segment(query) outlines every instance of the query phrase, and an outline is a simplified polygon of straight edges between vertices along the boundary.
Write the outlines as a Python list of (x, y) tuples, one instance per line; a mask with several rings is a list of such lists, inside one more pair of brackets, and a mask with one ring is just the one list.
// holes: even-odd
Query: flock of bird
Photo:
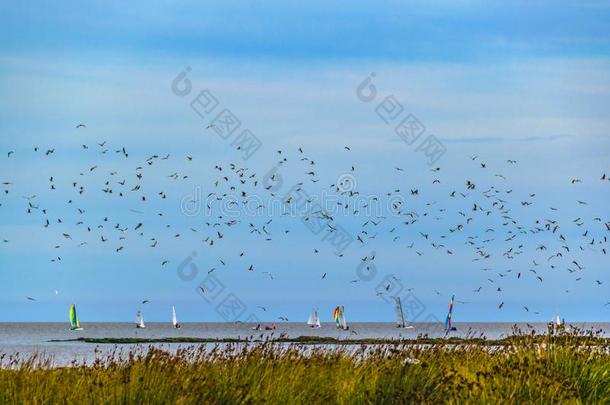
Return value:
[[(258, 239), (264, 243), (291, 237), (291, 232), (297, 225), (286, 226), (283, 217), (293, 224), (300, 222), (291, 216), (296, 202), (285, 195), (291, 184), (297, 192), (317, 190), (325, 180), (314, 157), (306, 154), (303, 147), (274, 151), (274, 165), (282, 175), (283, 189), (279, 191), (280, 175), (273, 174), (267, 179), (239, 160), (207, 164), (214, 175), (200, 199), (193, 196), (192, 204), (203, 203), (204, 217), (183, 218), (175, 224), (171, 223), (183, 195), (160, 188), (163, 183), (198, 184), (189, 166), (198, 163), (194, 150), (177, 157), (168, 153), (137, 157), (123, 146), (99, 142), (77, 146), (91, 163), (67, 178), (58, 178), (54, 164), (55, 147), (5, 152), (10, 165), (24, 154), (35, 154), (41, 159), (48, 159), (46, 190), (31, 190), (24, 195), (16, 195), (12, 175), (18, 171), (3, 172), (1, 210), (12, 197), (21, 207), (21, 213), (34, 219), (40, 230), (51, 235), (56, 253), (48, 261), (60, 266), (65, 257), (60, 252), (67, 247), (96, 248), (116, 255), (120, 261), (133, 240), (144, 241), (163, 269), (180, 261), (182, 252), (173, 252), (169, 241), (196, 237), (198, 246), (207, 249), (210, 257), (228, 234), (239, 228), (242, 241), (232, 257), (219, 257), (206, 271), (211, 273), (220, 269), (260, 273), (270, 283), (283, 274), (248, 260), (248, 248), (254, 245), (248, 238)], [(604, 286), (603, 277), (588, 275), (584, 255), (599, 255), (599, 261), (607, 255), (610, 218), (584, 213), (567, 219), (559, 207), (542, 207), (542, 217), (530, 210), (537, 205), (537, 193), (519, 194), (507, 185), (511, 169), (520, 163), (512, 159), (494, 164), (472, 155), (464, 164), (481, 172), (447, 189), (442, 167), (432, 167), (426, 175), (410, 174), (402, 167), (373, 168), (397, 179), (397, 186), (371, 197), (357, 188), (336, 183), (322, 186), (337, 196), (333, 209), (306, 213), (325, 222), (325, 232), (336, 232), (339, 223), (351, 233), (354, 241), (346, 250), (335, 255), (339, 259), (374, 264), (378, 254), (361, 255), (372, 242), (383, 246), (393, 244), (403, 250), (406, 264), (413, 257), (425, 257), (434, 260), (439, 255), (460, 258), (460, 266), (484, 273), (485, 284), (473, 284), (470, 290), (462, 292), (461, 297), (491, 290), (497, 292), (497, 309), (504, 308), (503, 281), (509, 278), (543, 283), (559, 271), (568, 273), (575, 282), (589, 282), (598, 287)], [(610, 177), (601, 173), (596, 179), (565, 179), (571, 188), (595, 181), (610, 185)], [(317, 237), (314, 247), (304, 247), (306, 256), (334, 250)], [(89, 214), (88, 198), (108, 203), (106, 214)], [(391, 201), (389, 212), (379, 213), (369, 208), (382, 200)], [(354, 161), (345, 167), (345, 172), (356, 179), (361, 169)], [(282, 211), (269, 211), (269, 198), (281, 201)], [(227, 212), (249, 207), (256, 215), (231, 215)], [(334, 273), (329, 269), (321, 269), (317, 278), (324, 281)], [(62, 199), (62, 208), (46, 202), (49, 196)], [(127, 201), (131, 208), (118, 214), (119, 201)], [(587, 206), (589, 202), (574, 198), (574, 209)], [(0, 235), (3, 245), (11, 245), (10, 235)], [(351, 154), (353, 148), (347, 145), (336, 153)], [(120, 164), (105, 158), (112, 155), (125, 160)], [(87, 131), (86, 124), (77, 124), (76, 131)], [(540, 314), (522, 303), (523, 311)], [(501, 269), (496, 268), (499, 260), (508, 264)], [(398, 272), (393, 277), (413, 278)], [(267, 312), (267, 307), (257, 305), (258, 311)], [(133, 168), (127, 172), (117, 166)], [(293, 184), (286, 180), (291, 176), (295, 178)], [(450, 295), (433, 290), (436, 295)], [(495, 263), (495, 269), (485, 263)], [(32, 302), (38, 298), (27, 296)]]

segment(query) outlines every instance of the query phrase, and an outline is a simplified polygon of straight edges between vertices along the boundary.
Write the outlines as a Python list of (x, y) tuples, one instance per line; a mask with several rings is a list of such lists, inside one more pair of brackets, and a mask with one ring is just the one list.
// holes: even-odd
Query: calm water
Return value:
[[(437, 324), (415, 323), (413, 329), (397, 329), (393, 323), (351, 323), (349, 331), (340, 331), (331, 323), (324, 323), (320, 329), (312, 329), (301, 323), (278, 323), (276, 332), (264, 331), (255, 332), (251, 330), (252, 324), (214, 323), (184, 323), (181, 329), (173, 329), (169, 323), (148, 323), (146, 329), (136, 329), (132, 323), (83, 323), (84, 331), (70, 332), (66, 323), (0, 323), (0, 352), (12, 355), (19, 353), (19, 357), (28, 357), (38, 352), (52, 358), (55, 365), (67, 364), (74, 360), (90, 362), (96, 357), (95, 349), (104, 353), (115, 350), (114, 345), (101, 345), (79, 342), (48, 342), (52, 340), (62, 340), (80, 337), (103, 338), (127, 338), (131, 337), (152, 338), (179, 337), (216, 338), (261, 337), (276, 337), (281, 333), (286, 333), (289, 337), (308, 336), (314, 335), (341, 338), (413, 338), (425, 334), (434, 337), (444, 336), (443, 325)], [(454, 323), (458, 330), (449, 336), (476, 337), (483, 335), (490, 339), (503, 337), (511, 333), (514, 323)], [(574, 323), (573, 326), (584, 329), (601, 329), (606, 337), (610, 337), (610, 323)], [(120, 350), (124, 352), (149, 345), (120, 345)], [(531, 324), (539, 333), (546, 331), (546, 323)], [(159, 346), (172, 350), (185, 345), (173, 344), (164, 344)], [(528, 324), (518, 323), (519, 328), (528, 330)]]

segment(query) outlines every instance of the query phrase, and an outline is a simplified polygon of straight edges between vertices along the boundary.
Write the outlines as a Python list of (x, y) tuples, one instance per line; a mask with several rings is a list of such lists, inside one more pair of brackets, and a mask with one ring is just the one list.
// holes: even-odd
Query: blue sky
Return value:
[[(444, 318), (449, 295), (457, 293), (456, 320), (547, 321), (557, 310), (569, 320), (608, 320), (608, 258), (602, 252), (610, 183), (599, 178), (610, 171), (610, 125), (607, 110), (610, 100), (610, 2), (520, 2), (374, 2), (237, 2), (218, 3), (66, 2), (60, 5), (37, 2), (0, 5), (0, 152), (0, 181), (12, 183), (0, 200), (0, 254), (2, 280), (0, 321), (64, 321), (69, 303), (76, 302), (83, 321), (131, 321), (141, 300), (151, 300), (143, 309), (150, 320), (167, 320), (173, 303), (184, 321), (221, 321), (216, 306), (231, 292), (247, 306), (240, 320), (252, 313), (261, 319), (304, 319), (314, 305), (330, 318), (334, 305), (345, 304), (350, 320), (393, 320), (393, 308), (377, 296), (376, 287), (392, 274), (426, 307), (415, 319)], [(206, 225), (220, 213), (185, 216), (180, 205), (191, 196), (219, 191), (223, 181), (214, 165), (244, 167), (261, 178), (284, 155), (289, 161), (279, 170), (285, 182), (278, 196), (302, 180), (309, 194), (320, 195), (343, 174), (351, 175), (361, 195), (403, 198), (406, 212), (415, 211), (420, 217), (415, 225), (404, 226), (405, 216), (388, 213), (365, 246), (356, 241), (339, 257), (297, 218), (242, 213), (212, 248), (201, 241), (216, 232)], [(188, 105), (195, 94), (206, 88), (264, 143), (260, 150), (248, 161), (226, 141), (212, 133)], [(404, 106), (404, 114), (414, 114), (448, 149), (437, 165), (441, 172), (432, 172), (424, 155), (405, 143), (375, 114), (375, 107), (390, 94)], [(554, 260), (547, 257), (563, 249), (556, 233), (525, 233), (508, 242), (502, 214), (481, 193), (492, 186), (500, 190), (514, 220), (527, 231), (546, 219), (557, 220), (572, 252)], [(210, 269), (225, 290), (208, 303), (196, 291)], [(373, 280), (353, 282), (361, 259), (375, 251), (378, 274)], [(172, 81), (188, 65), (194, 93), (182, 98), (171, 93)], [(367, 104), (356, 98), (356, 88), (372, 71), (379, 96)], [(178, 265), (194, 251), (198, 276), (188, 283), (177, 276)], [(337, 213), (336, 222), (357, 236), (367, 218)], [(484, 244), (492, 257), (478, 262), (468, 237), (487, 240), (492, 232), (496, 238)], [(102, 192), (105, 182), (128, 180), (123, 200)], [(266, 189), (247, 185), (248, 194), (270, 205), (274, 202)], [(309, 180), (299, 147), (315, 162), (316, 184)], [(477, 190), (461, 200), (449, 197), (452, 190), (466, 192), (466, 180), (477, 182)], [(272, 242), (251, 232), (250, 222), (259, 229), (271, 219)], [(475, 202), (494, 212), (490, 217), (470, 210)], [(130, 189), (139, 183), (148, 198), (145, 204)], [(34, 195), (35, 212), (28, 214), (26, 196)], [(524, 252), (510, 259), (502, 254), (511, 248)], [(468, 225), (458, 235), (447, 230), (461, 223)], [(171, 155), (148, 166), (147, 157)], [(72, 185), (73, 181), (87, 188), (81, 196)], [(574, 258), (585, 269), (571, 273)], [(124, 147), (129, 151), (129, 159), (113, 151)], [(142, 181), (135, 177), (137, 166), (144, 166)], [(167, 177), (175, 172), (188, 178), (176, 180)], [(153, 237), (159, 241), (155, 249), (149, 246)], [(142, 235), (133, 228), (142, 221)], [(49, 189), (51, 175), (56, 189)]]

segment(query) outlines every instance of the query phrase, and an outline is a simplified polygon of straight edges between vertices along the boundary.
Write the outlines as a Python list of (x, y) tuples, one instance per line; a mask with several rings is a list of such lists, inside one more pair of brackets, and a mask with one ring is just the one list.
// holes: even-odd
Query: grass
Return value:
[(592, 332), (574, 331), (570, 333), (559, 332), (544, 336), (521, 334), (511, 337), (505, 344), (490, 346), (479, 341), (465, 340), (448, 345), (449, 340), (435, 340), (426, 344), (359, 345), (357, 349), (342, 347), (330, 350), (302, 344), (279, 345), (274, 342), (235, 345), (189, 346), (171, 354), (153, 346), (122, 359), (112, 355), (87, 366), (78, 364), (62, 368), (52, 368), (48, 359), (36, 357), (23, 361), (15, 357), (2, 357), (0, 373), (0, 403), (177, 403), (190, 404), (211, 403), (242, 404), (259, 403), (302, 404), (335, 403), (341, 404), (396, 403), (606, 403), (610, 402), (610, 347), (607, 340)]

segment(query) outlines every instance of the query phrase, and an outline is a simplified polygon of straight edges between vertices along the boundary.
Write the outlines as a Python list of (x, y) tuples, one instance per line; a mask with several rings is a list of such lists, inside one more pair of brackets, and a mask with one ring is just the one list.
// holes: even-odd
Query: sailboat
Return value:
[(144, 319), (141, 310), (138, 310), (136, 315), (136, 319), (135, 324), (136, 322), (136, 328), (145, 328)]
[(320, 320), (318, 315), (318, 311), (315, 307), (310, 314), (307, 323), (311, 328), (320, 328), (321, 326)]
[(172, 306), (172, 321), (173, 327), (176, 329), (178, 329), (182, 326), (178, 323), (177, 318), (175, 308), (176, 307)]
[(455, 294), (453, 294), (451, 298), (449, 310), (445, 323), (445, 328), (446, 332), (454, 331), (458, 330), (456, 328), (452, 326), (452, 313), (453, 311)]
[(551, 320), (551, 324), (555, 326), (557, 328), (561, 328), (565, 326), (565, 322), (564, 320), (560, 318), (559, 314), (556, 314), (555, 319), (553, 319)]
[(394, 297), (396, 305), (397, 321), (397, 328), (411, 329), (415, 327), (411, 325), (407, 326), (405, 320), (401, 302), (400, 297)]
[(337, 306), (334, 311), (333, 316), (334, 319), (336, 323), (336, 327), (340, 329), (346, 330), (350, 329), (349, 328), (346, 321), (345, 315), (344, 306)]
[(75, 331), (82, 331), (83, 329), (80, 325), (76, 311), (76, 308), (75, 304), (71, 304), (69, 312), (70, 330)]

